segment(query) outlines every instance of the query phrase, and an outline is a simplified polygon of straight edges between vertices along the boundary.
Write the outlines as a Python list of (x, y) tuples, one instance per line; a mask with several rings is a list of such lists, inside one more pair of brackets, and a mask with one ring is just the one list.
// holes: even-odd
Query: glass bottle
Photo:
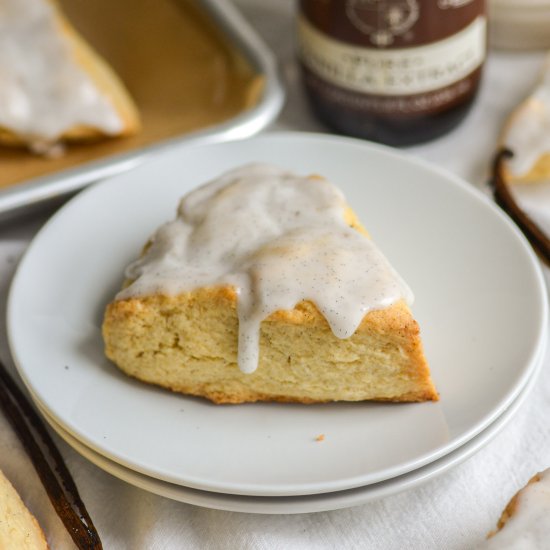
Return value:
[(464, 118), (476, 95), (486, 54), (487, 32), (485, 0), (299, 0), (298, 27), (299, 56), (305, 88), (313, 110), (331, 128), (341, 133), (394, 145), (409, 145), (426, 141), (448, 132)]

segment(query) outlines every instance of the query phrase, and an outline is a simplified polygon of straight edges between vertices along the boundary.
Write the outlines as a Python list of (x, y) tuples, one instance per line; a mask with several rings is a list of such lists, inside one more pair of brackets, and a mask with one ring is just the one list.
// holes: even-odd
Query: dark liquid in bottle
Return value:
[(486, 40), (485, 3), (481, 0), (301, 0), (299, 27), (300, 57), (305, 87), (312, 107), (319, 118), (335, 131), (392, 145), (409, 145), (424, 142), (442, 135), (454, 128), (464, 117), (470, 108), (478, 90), (485, 53)]

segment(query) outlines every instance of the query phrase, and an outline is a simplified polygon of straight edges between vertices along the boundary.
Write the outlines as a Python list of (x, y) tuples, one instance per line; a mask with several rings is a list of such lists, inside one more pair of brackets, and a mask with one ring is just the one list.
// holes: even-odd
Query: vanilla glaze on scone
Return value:
[(513, 156), (506, 161), (507, 175), (511, 182), (533, 182), (548, 179), (550, 175), (550, 55), (548, 55), (543, 67), (537, 84), (527, 98), (513, 111), (504, 128), (501, 138), (501, 145), (512, 152)]
[(256, 164), (236, 169), (190, 193), (181, 202), (176, 219), (157, 230), (144, 256), (127, 268), (126, 276), (133, 282), (116, 297), (122, 299), (158, 293), (172, 295), (202, 287), (233, 286), (238, 296), (239, 339), (238, 362), (240, 369), (247, 373), (255, 371), (258, 366), (260, 323), (275, 311), (292, 309), (303, 300), (314, 302), (338, 338), (350, 338), (369, 311), (384, 308), (402, 299), (412, 303), (412, 292), (371, 240), (350, 226), (342, 193), (328, 181), (320, 178), (299, 176), (270, 165)]

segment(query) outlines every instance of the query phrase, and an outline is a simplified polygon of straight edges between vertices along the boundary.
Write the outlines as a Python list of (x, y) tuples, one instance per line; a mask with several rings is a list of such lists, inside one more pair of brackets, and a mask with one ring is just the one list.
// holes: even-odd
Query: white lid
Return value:
[(489, 0), (489, 4), (493, 6), (497, 9), (504, 8), (523, 8), (527, 9), (540, 8), (550, 8), (550, 0)]
[(506, 49), (545, 49), (550, 48), (550, 0), (489, 0), (488, 4), (490, 23), (490, 42), (492, 47)]

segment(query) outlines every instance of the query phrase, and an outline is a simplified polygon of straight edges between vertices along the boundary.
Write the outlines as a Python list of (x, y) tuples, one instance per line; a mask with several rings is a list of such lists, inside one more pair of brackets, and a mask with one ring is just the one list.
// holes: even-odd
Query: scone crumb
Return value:
[(325, 434), (319, 434), (315, 439), (315, 441), (320, 442), (324, 441), (325, 439)]

